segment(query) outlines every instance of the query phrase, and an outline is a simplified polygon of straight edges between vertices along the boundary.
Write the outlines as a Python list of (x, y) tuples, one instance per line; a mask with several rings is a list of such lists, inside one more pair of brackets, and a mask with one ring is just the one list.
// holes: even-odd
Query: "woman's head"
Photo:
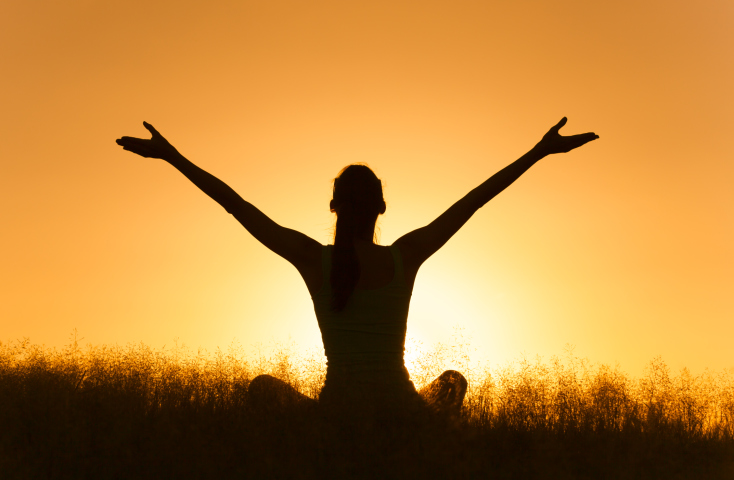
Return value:
[(330, 203), (330, 210), (338, 215), (345, 209), (358, 211), (362, 215), (376, 218), (380, 214), (385, 213), (386, 205), (383, 198), (382, 183), (368, 166), (361, 164), (353, 164), (344, 168), (334, 180), (333, 197)]
[(385, 212), (386, 206), (383, 195), (381, 182), (370, 168), (365, 165), (353, 164), (344, 168), (334, 181), (333, 196), (329, 208), (337, 215), (331, 273), (331, 284), (333, 295), (333, 307), (335, 311), (343, 310), (356, 285), (360, 275), (359, 265), (354, 244), (355, 239), (373, 241), (377, 217)]

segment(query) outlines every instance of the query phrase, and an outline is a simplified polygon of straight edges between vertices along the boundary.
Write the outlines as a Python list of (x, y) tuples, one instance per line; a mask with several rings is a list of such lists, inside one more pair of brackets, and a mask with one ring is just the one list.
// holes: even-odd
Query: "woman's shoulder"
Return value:
[(422, 263), (419, 258), (411, 248), (409, 242), (404, 241), (404, 237), (402, 237), (389, 246), (397, 261), (402, 269), (406, 284), (412, 289), (417, 273)]

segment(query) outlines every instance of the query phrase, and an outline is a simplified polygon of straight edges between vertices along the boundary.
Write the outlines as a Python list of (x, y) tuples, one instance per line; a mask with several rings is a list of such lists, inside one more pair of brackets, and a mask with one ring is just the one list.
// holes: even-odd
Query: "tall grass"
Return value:
[(74, 338), (63, 350), (49, 349), (24, 341), (0, 344), (0, 478), (264, 478), (275, 476), (310, 478), (379, 477), (514, 478), (734, 478), (734, 371), (710, 372), (695, 376), (685, 369), (674, 375), (659, 357), (650, 362), (642, 378), (632, 378), (617, 368), (594, 364), (571, 353), (548, 361), (524, 359), (491, 370), (472, 363), (464, 340), (426, 350), (409, 367), (417, 389), (439, 375), (449, 365), (457, 365), (470, 382), (461, 420), (439, 432), (403, 432), (387, 440), (364, 431), (345, 431), (318, 423), (314, 418), (295, 413), (267, 419), (248, 410), (247, 391), (250, 380), (265, 372), (287, 382), (306, 396), (317, 398), (324, 379), (325, 364), (319, 352), (301, 356), (293, 344), (253, 355), (236, 344), (210, 354), (180, 346), (156, 351), (142, 344), (123, 346), (84, 346)]

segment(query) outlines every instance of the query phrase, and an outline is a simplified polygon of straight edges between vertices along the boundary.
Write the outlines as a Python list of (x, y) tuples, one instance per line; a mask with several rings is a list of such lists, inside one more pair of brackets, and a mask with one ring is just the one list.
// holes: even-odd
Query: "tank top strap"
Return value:
[(391, 252), (393, 258), (394, 264), (394, 277), (395, 281), (400, 283), (404, 283), (404, 273), (401, 253), (398, 247), (394, 245), (390, 245), (389, 248)]
[(322, 249), (322, 269), (323, 285), (322, 290), (329, 283), (331, 267), (333, 245), (325, 245)]

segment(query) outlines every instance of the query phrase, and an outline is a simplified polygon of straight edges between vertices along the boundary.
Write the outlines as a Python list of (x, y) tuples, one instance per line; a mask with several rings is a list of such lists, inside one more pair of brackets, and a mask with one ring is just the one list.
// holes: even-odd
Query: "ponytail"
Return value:
[(340, 212), (337, 218), (330, 278), (333, 296), (332, 301), (332, 307), (334, 311), (342, 311), (356, 286), (360, 276), (360, 268), (354, 242), (357, 219), (354, 211), (349, 212), (351, 205), (345, 205), (340, 208)]
[(384, 203), (381, 183), (369, 167), (362, 165), (350, 165), (343, 170), (334, 182), (334, 191), (332, 203), (332, 211), (338, 211), (336, 225), (330, 279), (332, 291), (332, 309), (338, 313), (344, 309), (360, 277), (360, 267), (354, 243), (354, 239), (374, 230), (374, 226), (378, 215), (384, 212)]

